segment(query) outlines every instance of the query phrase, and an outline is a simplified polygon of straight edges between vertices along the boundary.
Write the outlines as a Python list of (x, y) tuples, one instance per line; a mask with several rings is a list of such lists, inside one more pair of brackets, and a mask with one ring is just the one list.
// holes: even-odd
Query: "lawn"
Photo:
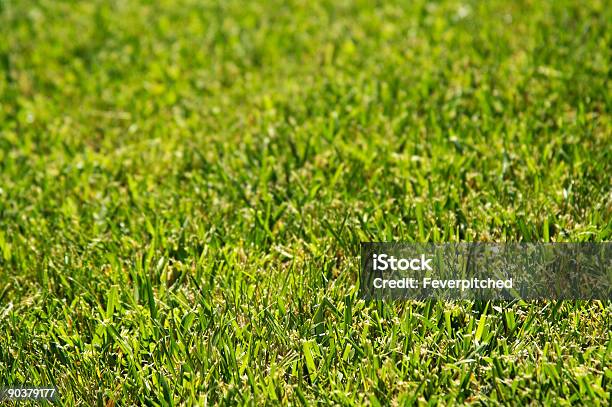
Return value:
[(381, 1), (144, 1), (0, 0), (0, 386), (57, 386), (60, 405), (361, 404), (379, 405), (479, 403), (609, 405), (612, 391), (612, 302), (367, 302), (359, 298), (359, 242), (366, 241), (446, 242), (462, 241), (601, 242), (612, 238), (612, 144), (610, 60), (612, 8), (607, 1)]

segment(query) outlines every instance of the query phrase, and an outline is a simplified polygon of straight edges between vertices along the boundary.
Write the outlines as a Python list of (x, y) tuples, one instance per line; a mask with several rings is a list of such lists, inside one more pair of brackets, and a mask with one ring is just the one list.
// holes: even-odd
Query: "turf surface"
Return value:
[(607, 1), (375, 2), (103, 1), (0, 1), (0, 386), (57, 385), (64, 405), (327, 403), (349, 404), (464, 403), (609, 404), (612, 385), (612, 306), (610, 302), (516, 303), (364, 303), (357, 294), (359, 241), (609, 241), (612, 233), (612, 125), (610, 121), (610, 55), (612, 8)]

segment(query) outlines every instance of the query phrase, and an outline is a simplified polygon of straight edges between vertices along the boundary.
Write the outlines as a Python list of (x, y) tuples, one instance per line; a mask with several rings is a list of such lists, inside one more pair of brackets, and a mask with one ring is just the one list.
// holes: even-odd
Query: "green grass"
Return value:
[(315, 404), (510, 403), (607, 405), (612, 387), (612, 306), (610, 302), (458, 303), (365, 303), (358, 294), (359, 241), (609, 241), (612, 234), (612, 145), (610, 59), (612, 9), (607, 1), (379, 2), (266, 2), (0, 0), (0, 386), (56, 384), (64, 405)]

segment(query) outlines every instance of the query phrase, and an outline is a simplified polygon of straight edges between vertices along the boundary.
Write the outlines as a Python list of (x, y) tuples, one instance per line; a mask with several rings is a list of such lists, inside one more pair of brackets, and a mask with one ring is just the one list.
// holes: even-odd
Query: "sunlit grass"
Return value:
[(0, 386), (56, 384), (66, 405), (326, 403), (355, 404), (498, 402), (564, 404), (608, 404), (612, 385), (611, 303), (364, 303), (357, 295), (359, 241), (608, 241), (612, 232), (610, 88), (609, 80), (611, 7), (605, 2), (381, 2), (308, 2), (92, 1), (0, 1)]

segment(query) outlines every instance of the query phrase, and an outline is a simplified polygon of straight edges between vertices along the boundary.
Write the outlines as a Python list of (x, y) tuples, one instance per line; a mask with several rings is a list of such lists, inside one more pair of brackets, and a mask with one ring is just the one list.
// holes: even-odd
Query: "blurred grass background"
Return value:
[(253, 403), (399, 404), (430, 401), (495, 403), (604, 404), (610, 400), (612, 354), (610, 302), (521, 304), (365, 303), (356, 296), (359, 241), (609, 241), (612, 229), (610, 89), (610, 6), (608, 2), (543, 1), (341, 2), (137, 1), (0, 1), (0, 332), (0, 385), (58, 385), (65, 405)]

